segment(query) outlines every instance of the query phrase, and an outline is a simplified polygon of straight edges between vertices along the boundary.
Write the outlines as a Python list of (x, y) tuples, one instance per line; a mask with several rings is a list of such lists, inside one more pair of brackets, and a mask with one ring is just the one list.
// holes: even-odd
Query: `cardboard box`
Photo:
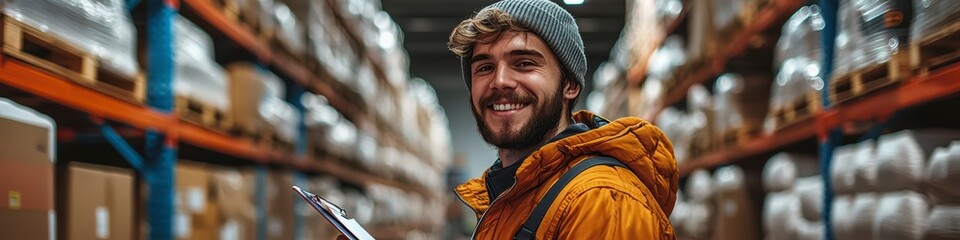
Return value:
[(102, 239), (111, 240), (134, 239), (133, 227), (134, 219), (134, 178), (131, 170), (71, 162), (68, 166), (66, 177), (67, 194), (65, 198), (65, 216), (66, 224), (63, 224), (66, 239)]
[(245, 63), (233, 63), (226, 67), (229, 79), (229, 85), (228, 87), (231, 109), (230, 113), (236, 127), (244, 131), (251, 133), (255, 133), (268, 127), (266, 122), (262, 118), (259, 111), (260, 105), (265, 93), (265, 85), (253, 64)]
[(268, 202), (269, 207), (267, 216), (267, 239), (294, 239), (295, 229), (295, 201), (303, 201), (294, 198), (296, 193), (292, 191), (293, 181), (293, 173), (284, 171), (277, 171), (270, 174), (271, 181), (269, 186), (274, 190), (266, 192), (275, 195)]
[(178, 239), (219, 239), (219, 225), (217, 220), (218, 214), (217, 204), (212, 202), (210, 182), (211, 173), (208, 167), (198, 164), (192, 164), (180, 159), (176, 168), (176, 197), (177, 209), (175, 214), (175, 221), (179, 221), (175, 225), (175, 234)]
[(49, 117), (44, 116), (4, 99), (0, 98), (0, 133), (5, 136), (17, 136), (13, 138), (0, 138), (0, 231), (5, 239), (53, 239), (55, 230), (53, 161), (54, 157), (54, 136), (55, 128)]
[(235, 170), (219, 170), (214, 175), (212, 182), (213, 191), (212, 202), (219, 208), (219, 212), (217, 220), (220, 239), (234, 239), (251, 240), (256, 239), (256, 215), (253, 197), (255, 186), (254, 176), (251, 174), (244, 174)]

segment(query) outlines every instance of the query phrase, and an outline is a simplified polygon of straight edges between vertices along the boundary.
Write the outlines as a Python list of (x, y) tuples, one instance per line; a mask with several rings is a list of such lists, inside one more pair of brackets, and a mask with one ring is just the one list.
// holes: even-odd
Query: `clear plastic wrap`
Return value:
[(682, 11), (684, 7), (682, 0), (655, 0), (656, 15), (661, 25), (664, 26), (676, 20), (679, 16)]
[(817, 157), (801, 154), (782, 152), (771, 157), (765, 165), (762, 171), (762, 182), (764, 189), (769, 192), (786, 191), (795, 185), (798, 178), (810, 176), (819, 172)]
[[(820, 13), (818, 5), (803, 6), (787, 20), (783, 27), (781, 36), (777, 43), (775, 54), (774, 67), (778, 69), (771, 88), (770, 110), (782, 109), (785, 105), (803, 99), (810, 91), (820, 91), (824, 85), (824, 81), (820, 75), (821, 71), (822, 52), (820, 44), (821, 31), (824, 27), (825, 23)], [(774, 121), (773, 116), (768, 116), (768, 122)]]
[(825, 235), (825, 227), (822, 222), (818, 221), (800, 221), (797, 227), (797, 231), (796, 240), (820, 240), (824, 239)]
[(691, 151), (702, 153), (709, 150), (713, 143), (715, 134), (713, 130), (714, 115), (715, 113), (713, 108), (712, 97), (706, 87), (699, 84), (695, 84), (688, 89), (687, 100), (689, 115), (689, 123), (688, 127), (692, 129), (693, 133), (691, 145)]
[(738, 166), (725, 166), (717, 169), (714, 175), (714, 181), (716, 185), (716, 218), (714, 222), (714, 231), (713, 238), (722, 240), (729, 239), (756, 239), (759, 237), (755, 234), (761, 229), (757, 229), (756, 222), (755, 212), (747, 186), (746, 177), (743, 170)]
[(676, 68), (686, 63), (687, 59), (683, 36), (671, 35), (664, 40), (663, 45), (659, 48), (650, 56), (650, 60), (647, 64), (647, 73), (648, 77), (663, 79), (669, 78)]
[(652, 118), (661, 107), (663, 104), (666, 92), (665, 88), (661, 80), (656, 78), (649, 78), (644, 81), (641, 91), (640, 102), (637, 106), (636, 113), (642, 118)]
[(876, 209), (876, 215), (873, 224), (876, 231), (874, 239), (883, 240), (920, 240), (923, 236), (927, 223), (929, 205), (923, 195), (912, 191), (903, 191), (886, 193), (881, 196), (878, 206), (874, 206)]
[(814, 176), (806, 177), (798, 179), (794, 188), (800, 200), (801, 211), (803, 218), (807, 221), (818, 221), (821, 219), (822, 205), (822, 196), (824, 190), (822, 178), (819, 174)]
[(863, 192), (877, 189), (878, 181), (878, 147), (875, 140), (871, 139), (855, 144), (855, 149), (853, 154), (855, 170), (854, 175), (854, 183), (853, 187), (856, 192)]
[(960, 18), (960, 2), (956, 1), (942, 0), (913, 0), (914, 14), (914, 18), (911, 27), (910, 33), (912, 40), (916, 41), (921, 40), (925, 37), (936, 32), (942, 28), (957, 22)]
[(938, 205), (933, 207), (926, 224), (927, 228), (925, 229), (924, 238), (922, 239), (934, 239), (938, 240), (955, 239), (960, 235), (960, 206), (948, 205)]
[(356, 61), (357, 57), (344, 32), (340, 29), (332, 12), (324, 1), (311, 1), (309, 5), (310, 7), (310, 16), (307, 21), (308, 35), (310, 40), (309, 44), (315, 56), (320, 63), (322, 68), (335, 79), (342, 82), (346, 82), (350, 80), (350, 76)]
[(277, 31), (278, 35), (276, 37), (285, 44), (289, 51), (295, 54), (303, 53), (306, 51), (304, 26), (297, 19), (286, 4), (278, 2), (273, 4), (273, 12), (272, 17), (278, 26)]
[(954, 141), (949, 147), (939, 148), (934, 151), (927, 166), (925, 178), (928, 188), (926, 191), (937, 203), (960, 203), (960, 189), (956, 185), (960, 180), (960, 142)]
[(802, 220), (799, 199), (795, 193), (789, 192), (780, 192), (767, 194), (763, 207), (762, 218), (762, 222), (766, 239), (776, 240), (785, 239), (795, 239), (797, 232), (797, 227)]
[(853, 225), (853, 204), (856, 196), (851, 195), (836, 195), (833, 200), (831, 214), (831, 219), (832, 223), (831, 227), (833, 231), (835, 239), (867, 239), (860, 236), (855, 236), (851, 234)]
[(743, 118), (739, 105), (735, 102), (734, 95), (739, 94), (743, 92), (743, 79), (734, 74), (727, 73), (720, 76), (716, 81), (714, 87), (714, 101), (715, 119), (713, 128), (717, 133), (724, 134), (726, 131), (735, 129), (743, 125)]
[(688, 199), (693, 202), (703, 202), (708, 201), (713, 198), (715, 188), (714, 181), (713, 183), (711, 175), (707, 170), (699, 169), (691, 173), (687, 181), (686, 191)]
[(136, 31), (130, 17), (127, 13), (125, 2), (121, 0), (6, 0), (2, 2), (5, 15), (60, 38), (91, 54), (100, 60), (100, 64), (120, 75), (131, 78), (138, 74), (139, 70), (136, 54)]
[(924, 130), (906, 130), (881, 136), (878, 140), (878, 150), (877, 155), (878, 175), (883, 176), (877, 179), (877, 190), (884, 191), (893, 191), (907, 189), (920, 189), (926, 167), (926, 162), (937, 147), (947, 146), (953, 139), (960, 139), (960, 132), (944, 129), (928, 129)]
[(833, 191), (840, 194), (847, 193), (851, 193), (855, 191), (854, 182), (857, 169), (856, 166), (855, 157), (856, 145), (846, 145), (835, 148), (832, 159), (830, 169), (831, 167), (831, 182)]
[[(910, 0), (844, 0), (839, 3), (839, 25), (836, 42), (833, 76), (840, 76), (865, 67), (887, 62), (903, 48), (907, 46), (909, 27), (913, 12)], [(893, 16), (897, 14), (898, 18), (890, 17), (887, 22), (887, 15)]]
[(708, 239), (712, 234), (712, 223), (715, 219), (713, 206), (711, 202), (703, 202), (693, 201), (688, 203), (689, 210), (687, 219), (683, 228), (687, 231), (685, 235), (689, 236), (693, 239)]
[(688, 127), (689, 119), (686, 114), (672, 107), (670, 107), (663, 110), (657, 117), (655, 121), (657, 126), (664, 132), (674, 145), (674, 153), (678, 162), (678, 164), (683, 162), (689, 158), (689, 147), (692, 140), (693, 133), (692, 129)]
[(874, 222), (880, 201), (880, 196), (875, 193), (858, 193), (855, 197), (852, 206), (852, 211), (850, 231), (850, 236), (854, 236), (858, 239), (877, 239), (876, 237), (877, 230)]
[(175, 64), (174, 90), (177, 95), (189, 97), (197, 101), (205, 103), (225, 112), (230, 108), (230, 100), (228, 96), (227, 77), (223, 68), (215, 62), (213, 42), (209, 35), (193, 23), (183, 17), (178, 15), (175, 20), (175, 55)]

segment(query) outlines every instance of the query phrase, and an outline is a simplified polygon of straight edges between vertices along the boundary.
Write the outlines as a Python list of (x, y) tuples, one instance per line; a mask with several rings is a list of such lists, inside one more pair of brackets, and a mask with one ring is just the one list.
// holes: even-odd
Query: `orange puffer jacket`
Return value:
[[(474, 210), (480, 219), (474, 234), (474, 239), (512, 239), (539, 201), (562, 174), (581, 161), (593, 156), (604, 155), (618, 159), (629, 167), (596, 166), (588, 169), (577, 176), (562, 190), (548, 210), (535, 236), (536, 239), (676, 239), (668, 217), (674, 207), (678, 185), (678, 172), (672, 145), (661, 130), (649, 123), (638, 118), (626, 117), (591, 130), (548, 143), (524, 159), (515, 175), (516, 183), (492, 203), (488, 195), (484, 177), (469, 180), (455, 189), (461, 200)], [(594, 115), (584, 110), (574, 114), (574, 121), (593, 126)]]

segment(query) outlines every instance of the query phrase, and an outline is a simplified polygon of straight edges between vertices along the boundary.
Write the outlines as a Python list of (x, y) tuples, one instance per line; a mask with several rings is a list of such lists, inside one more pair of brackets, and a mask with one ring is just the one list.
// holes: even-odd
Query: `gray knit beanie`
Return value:
[[(555, 3), (547, 0), (503, 0), (486, 7), (481, 11), (493, 8), (499, 9), (507, 13), (518, 23), (536, 34), (545, 41), (562, 64), (563, 69), (572, 74), (578, 84), (583, 87), (585, 81), (584, 78), (587, 68), (583, 41), (580, 35), (578, 27), (572, 15), (564, 9)], [(465, 56), (461, 58), (464, 77), (468, 89), (471, 88), (470, 56)]]

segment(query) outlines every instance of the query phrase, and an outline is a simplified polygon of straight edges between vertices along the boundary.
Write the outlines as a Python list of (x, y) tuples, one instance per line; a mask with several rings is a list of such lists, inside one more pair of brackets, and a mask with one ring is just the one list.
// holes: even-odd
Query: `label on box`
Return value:
[(8, 191), (8, 203), (9, 209), (16, 210), (21, 208), (22, 207), (21, 200), (21, 194), (19, 191), (15, 191), (11, 190), (12, 191)]
[(229, 221), (225, 223), (222, 227), (220, 231), (220, 239), (223, 240), (233, 240), (240, 239), (239, 228), (240, 230), (238, 223), (234, 220), (229, 220)]
[(197, 187), (192, 187), (187, 190), (186, 201), (187, 208), (192, 212), (196, 213), (203, 212), (205, 208), (206, 196), (204, 189)]
[(191, 234), (191, 228), (192, 224), (190, 216), (187, 215), (180, 212), (177, 212), (175, 216), (175, 234), (177, 238), (182, 239), (189, 238)]
[(95, 209), (95, 234), (98, 239), (108, 239), (110, 231), (109, 227), (110, 223), (109, 216), (109, 210), (105, 207), (100, 206)]

